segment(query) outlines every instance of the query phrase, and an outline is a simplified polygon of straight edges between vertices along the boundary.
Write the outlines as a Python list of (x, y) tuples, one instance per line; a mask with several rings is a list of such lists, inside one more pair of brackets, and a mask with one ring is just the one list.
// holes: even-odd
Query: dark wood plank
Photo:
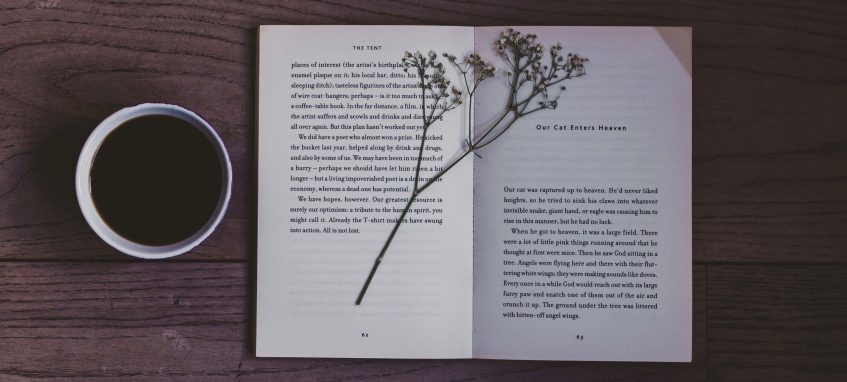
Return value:
[(844, 293), (847, 288), (847, 265), (754, 265), (709, 265), (707, 272), (707, 294), (708, 374), (714, 380), (773, 381), (777, 380), (840, 381), (847, 380), (847, 300)]
[(586, 380), (705, 380), (705, 268), (694, 267), (694, 362), (689, 364), (489, 361), (485, 360), (436, 360), (256, 359), (249, 349), (252, 313), (247, 266), (237, 263), (136, 263), (114, 262), (62, 263), (24, 263), (0, 262), (0, 370), (0, 380), (32, 379), (91, 380), (141, 380), (155, 377), (167, 380), (299, 380), (437, 381), (454, 380), (497, 381)]
[(843, 105), (847, 95), (847, 6), (842, 2), (796, 3), (788, 0), (703, 2), (667, 0), (622, 2), (480, 1), (290, 1), (116, 2), (89, 0), (10, 0), (0, 4), (0, 209), (0, 260), (51, 260), (124, 259), (92, 234), (76, 207), (72, 184), (75, 159), (87, 134), (101, 119), (121, 107), (151, 101), (181, 104), (206, 117), (220, 131), (233, 159), (235, 179), (231, 208), (218, 232), (182, 260), (250, 258), (253, 138), (255, 26), (262, 24), (316, 23), (433, 24), (693, 25), (694, 29), (694, 240), (696, 261), (811, 261), (844, 262), (847, 239), (847, 129), (842, 128), (847, 112)]

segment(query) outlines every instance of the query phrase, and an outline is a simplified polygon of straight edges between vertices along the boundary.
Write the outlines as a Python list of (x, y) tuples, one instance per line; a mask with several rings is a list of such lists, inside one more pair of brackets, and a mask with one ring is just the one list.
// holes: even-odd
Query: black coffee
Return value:
[(90, 177), (92, 198), (99, 214), (114, 231), (130, 241), (146, 245), (158, 246), (176, 243), (196, 233), (209, 221), (215, 210), (222, 193), (223, 172), (217, 152), (209, 137), (191, 124), (178, 118), (166, 116), (143, 116), (125, 122), (106, 137), (95, 155)]

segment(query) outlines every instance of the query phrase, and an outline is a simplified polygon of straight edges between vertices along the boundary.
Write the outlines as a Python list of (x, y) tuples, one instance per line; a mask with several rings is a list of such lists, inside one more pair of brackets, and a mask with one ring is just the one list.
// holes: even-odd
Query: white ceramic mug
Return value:
[[(174, 105), (154, 103), (147, 103), (119, 110), (101, 122), (92, 132), (84, 145), (78, 160), (75, 181), (78, 202), (84, 217), (92, 229), (109, 245), (126, 254), (147, 259), (161, 259), (178, 255), (188, 251), (197, 246), (213, 232), (224, 216), (231, 196), (232, 172), (230, 160), (223, 142), (210, 125), (198, 115), (184, 108)], [(90, 180), (93, 162), (97, 151), (109, 133), (131, 119), (152, 115), (159, 115), (179, 118), (189, 123), (206, 135), (212, 143), (220, 161), (222, 177), (222, 192), (213, 214), (202, 228), (190, 236), (178, 242), (161, 246), (153, 246), (137, 243), (127, 239), (115, 232), (104, 220), (96, 208), (92, 197)]]

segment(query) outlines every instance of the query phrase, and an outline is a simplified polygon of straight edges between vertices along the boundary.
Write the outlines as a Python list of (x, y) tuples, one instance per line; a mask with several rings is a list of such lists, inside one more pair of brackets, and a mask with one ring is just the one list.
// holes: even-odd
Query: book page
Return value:
[[(347, 26), (262, 26), (259, 31), (258, 118), (258, 195), (256, 348), (257, 356), (379, 358), (459, 358), (471, 356), (472, 306), (472, 161), (464, 161), (420, 195), (404, 218), (360, 305), (354, 304), (374, 262), (412, 192), (421, 133), (421, 94), (416, 73), (406, 74), (400, 64), (404, 51), (445, 52), (460, 55), (473, 49), (473, 29), (453, 27)], [(427, 180), (460, 151), (467, 116), (461, 108), (450, 112), (430, 128), (422, 160), (421, 179)]]
[[(573, 52), (587, 58), (584, 76), (567, 79), (556, 110), (541, 110), (518, 119), (508, 132), (479, 152), (482, 158), (475, 161), (475, 238), (474, 357), (547, 360), (691, 361), (691, 82), (690, 67), (691, 29), (683, 28), (572, 27), (514, 27), (524, 33), (534, 33), (547, 50), (558, 41), (563, 44), (562, 54)], [(502, 111), (510, 88), (501, 81), (484, 84), (474, 106), (477, 135)], [(501, 64), (492, 44), (505, 28), (476, 28), (476, 45), (484, 57)]]

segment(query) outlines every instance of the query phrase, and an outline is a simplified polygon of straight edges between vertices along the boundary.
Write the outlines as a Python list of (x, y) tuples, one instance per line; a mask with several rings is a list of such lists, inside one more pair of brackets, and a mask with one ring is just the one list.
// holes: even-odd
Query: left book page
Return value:
[[(405, 51), (433, 51), (462, 55), (473, 50), (473, 28), (449, 27), (347, 26), (263, 26), (259, 28), (257, 157), (258, 173), (256, 356), (375, 358), (467, 358), (471, 357), (473, 272), (472, 245), (472, 161), (464, 161), (420, 196), (411, 208), (375, 276), (361, 305), (354, 305), (358, 293), (411, 192), (421, 133), (421, 93), (415, 75), (404, 73), (400, 60)], [(466, 111), (454, 111), (428, 131), (421, 175), (425, 179), (460, 151)]]

